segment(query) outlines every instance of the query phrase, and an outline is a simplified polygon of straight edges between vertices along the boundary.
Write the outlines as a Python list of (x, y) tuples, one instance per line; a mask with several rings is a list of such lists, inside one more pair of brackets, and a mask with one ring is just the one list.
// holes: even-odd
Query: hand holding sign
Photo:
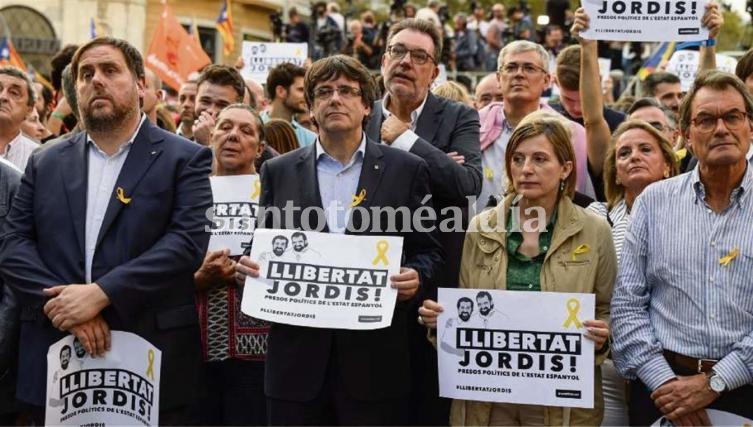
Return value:
[(194, 275), (194, 282), (198, 290), (206, 289), (219, 284), (227, 286), (234, 284), (235, 266), (235, 262), (229, 258), (229, 248), (217, 251), (209, 251), (206, 256), (202, 265), (198, 271)]
[(403, 301), (408, 300), (414, 297), (420, 285), (418, 272), (412, 268), (402, 267), (401, 266), (399, 274), (390, 277), (392, 288), (398, 289), (398, 300)]
[(443, 312), (443, 307), (436, 302), (430, 299), (426, 299), (418, 310), (420, 318), (425, 326), (432, 329), (436, 329), (437, 325), (437, 319), (440, 313)]
[(100, 314), (92, 319), (79, 325), (73, 327), (69, 330), (73, 335), (77, 337), (87, 352), (94, 357), (99, 356), (103, 356), (111, 347), (111, 336), (109, 326)]
[(703, 26), (707, 28), (709, 32), (708, 37), (710, 39), (716, 39), (724, 22), (722, 14), (719, 13), (719, 5), (714, 1), (710, 1), (705, 7), (705, 11), (704, 15), (702, 19)]
[(244, 284), (248, 275), (255, 278), (259, 277), (261, 269), (260, 265), (256, 262), (247, 256), (242, 256), (239, 260), (235, 265), (235, 276), (236, 282), (239, 286)]

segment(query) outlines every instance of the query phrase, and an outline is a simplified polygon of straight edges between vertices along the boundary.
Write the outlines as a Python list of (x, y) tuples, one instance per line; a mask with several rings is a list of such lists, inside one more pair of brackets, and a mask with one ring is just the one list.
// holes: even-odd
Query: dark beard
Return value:
[(480, 314), (486, 316), (490, 313), (491, 309), (491, 308), (487, 309), (479, 309)]
[(139, 113), (139, 108), (130, 108), (113, 105), (113, 112), (106, 114), (93, 114), (91, 109), (84, 111), (82, 118), (87, 131), (98, 133), (102, 133), (111, 132), (117, 129), (128, 119)]
[(278, 249), (273, 249), (273, 253), (278, 256), (281, 256), (284, 252), (284, 250)]
[(459, 313), (459, 317), (462, 321), (466, 321), (466, 322), (470, 319), (471, 315), (471, 313), (463, 312), (464, 313)]

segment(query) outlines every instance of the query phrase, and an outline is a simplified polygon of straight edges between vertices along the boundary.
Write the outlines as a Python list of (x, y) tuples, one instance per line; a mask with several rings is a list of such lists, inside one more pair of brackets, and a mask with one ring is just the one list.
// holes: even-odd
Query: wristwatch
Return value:
[(708, 388), (715, 393), (720, 394), (726, 390), (727, 386), (723, 379), (713, 370), (709, 372), (708, 379)]

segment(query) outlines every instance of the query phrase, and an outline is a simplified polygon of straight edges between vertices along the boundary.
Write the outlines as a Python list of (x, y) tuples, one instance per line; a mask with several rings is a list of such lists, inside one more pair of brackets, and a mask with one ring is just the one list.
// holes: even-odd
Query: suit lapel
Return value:
[(88, 154), (85, 133), (81, 132), (64, 143), (68, 145), (61, 155), (60, 159), (62, 179), (74, 230), (81, 254), (83, 254), (85, 246), (84, 242), (86, 215), (88, 168)]
[[(298, 200), (302, 209), (309, 207), (313, 207), (322, 208), (321, 196), (319, 191), (316, 164), (316, 143), (308, 145), (302, 152), (296, 164), (297, 176), (300, 191)], [(325, 227), (324, 232), (329, 232), (329, 229), (325, 222)]]
[[(163, 137), (147, 119), (142, 125), (131, 147), (112, 192), (97, 240), (96, 248), (122, 209), (131, 204), (121, 201), (118, 194), (120, 188), (124, 197), (130, 198), (141, 179), (162, 150), (158, 148), (157, 144), (162, 141)], [(137, 200), (131, 203), (138, 203)]]
[[(376, 194), (384, 172), (385, 164), (382, 158), (383, 154), (380, 146), (367, 138), (367, 144), (365, 144), (365, 153), (358, 185), (355, 193), (358, 194), (365, 189), (365, 197), (358, 206), (368, 211)], [(349, 230), (353, 229), (355, 230), (360, 229), (363, 219), (358, 211), (361, 209), (352, 211), (349, 221), (350, 225), (346, 230), (346, 234), (350, 234)]]
[(430, 143), (434, 140), (436, 134), (439, 129), (442, 117), (443, 107), (435, 96), (429, 91), (426, 102), (416, 125), (416, 129), (415, 133), (424, 140)]
[(379, 100), (374, 102), (371, 114), (367, 122), (366, 129), (366, 133), (367, 137), (377, 143), (381, 143), (381, 126), (383, 121), (382, 106), (382, 101)]

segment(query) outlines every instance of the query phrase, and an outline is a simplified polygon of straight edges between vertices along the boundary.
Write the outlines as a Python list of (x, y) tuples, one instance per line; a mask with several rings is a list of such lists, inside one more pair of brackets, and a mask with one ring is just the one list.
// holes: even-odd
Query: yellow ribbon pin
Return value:
[(260, 191), (261, 189), (259, 180), (258, 180), (254, 182), (254, 190), (251, 196), (251, 199), (254, 200), (258, 199), (260, 195)]
[(484, 175), (487, 180), (493, 180), (494, 174), (493, 170), (491, 168), (485, 167), (483, 169)]
[(122, 203), (126, 205), (130, 203), (132, 199), (128, 197), (125, 196), (125, 192), (123, 188), (122, 187), (118, 187), (116, 191), (116, 196), (118, 200)]
[(380, 262), (384, 262), (384, 265), (389, 265), (389, 262), (387, 258), (386, 253), (389, 248), (389, 243), (385, 240), (379, 240), (376, 245), (377, 255), (372, 261), (372, 265), (376, 265)]
[(725, 256), (720, 258), (719, 261), (720, 265), (724, 266), (728, 266), (739, 254), (739, 248), (735, 247)]
[(146, 372), (146, 376), (154, 380), (154, 371), (153, 366), (154, 362), (155, 354), (153, 349), (149, 349), (148, 352), (147, 356), (148, 362), (148, 366)]
[(352, 197), (352, 201), (349, 205), (349, 209), (350, 208), (360, 205), (365, 198), (366, 196), (366, 190), (362, 189), (359, 193), (358, 195), (353, 195)]
[(576, 261), (577, 254), (578, 255), (588, 253), (590, 250), (590, 246), (587, 244), (581, 244), (573, 251), (572, 256), (572, 261)]
[(682, 148), (682, 149), (676, 151), (675, 154), (677, 161), (681, 161), (687, 156), (687, 152), (688, 153), (686, 148)]
[(578, 299), (574, 298), (569, 298), (566, 303), (566, 307), (568, 312), (568, 316), (564, 323), (562, 327), (569, 328), (572, 323), (576, 328), (582, 328), (583, 326), (581, 322), (579, 321), (577, 316), (579, 312), (580, 308), (580, 303)]

